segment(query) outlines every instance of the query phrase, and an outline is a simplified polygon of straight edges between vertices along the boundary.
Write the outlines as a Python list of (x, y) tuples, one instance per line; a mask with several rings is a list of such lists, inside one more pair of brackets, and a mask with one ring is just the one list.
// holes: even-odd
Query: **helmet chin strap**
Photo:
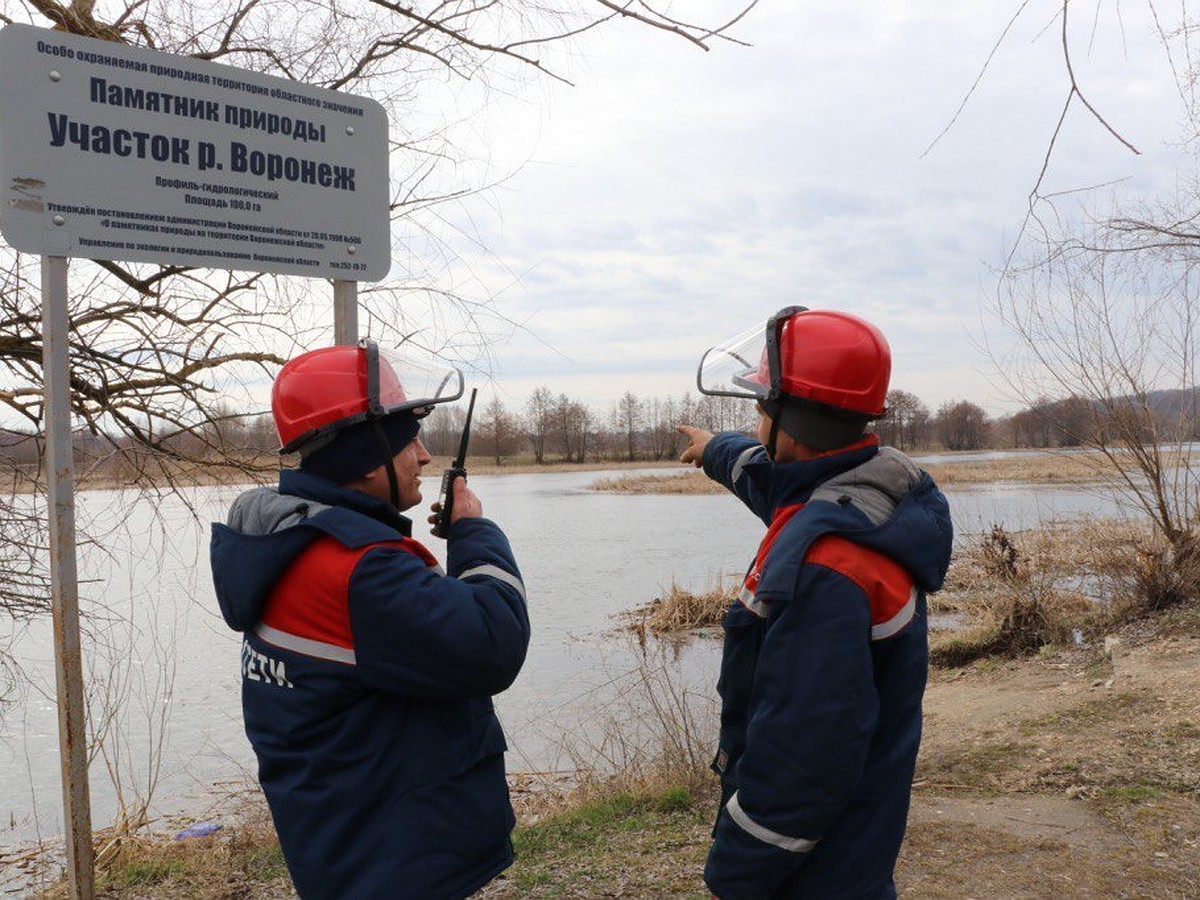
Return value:
[(399, 510), (399, 501), (398, 480), (394, 465), (394, 455), (379, 420), (375, 418), (373, 422), (374, 430), (384, 451), (385, 459), (384, 467), (388, 478), (391, 504)]
[(760, 414), (765, 415), (770, 419), (771, 423), (768, 440), (765, 447), (768, 456), (772, 463), (776, 461), (777, 440), (780, 429), (783, 412), (783, 404), (779, 399), (778, 389), (774, 387), (767, 397), (761, 399), (756, 403)]
[(765, 449), (769, 458), (772, 462), (776, 462), (776, 449), (777, 439), (780, 427), (781, 412), (771, 419), (771, 425), (768, 442)]
[(767, 321), (765, 332), (765, 350), (767, 355), (769, 374), (771, 382), (767, 400), (774, 401), (775, 413), (771, 418), (772, 422), (766, 451), (772, 462), (776, 461), (777, 438), (783, 413), (782, 390), (782, 368), (780, 358), (780, 334), (784, 325), (792, 316), (808, 311), (804, 306), (789, 306), (780, 310)]

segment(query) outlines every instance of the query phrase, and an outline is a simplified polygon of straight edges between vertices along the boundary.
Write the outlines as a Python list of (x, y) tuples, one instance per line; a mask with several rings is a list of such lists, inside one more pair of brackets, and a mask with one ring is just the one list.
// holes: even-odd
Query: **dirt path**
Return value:
[(926, 726), (909, 829), (896, 878), (903, 895), (917, 897), (1200, 897), (1200, 637), (1139, 637), (1135, 635), (1102, 645), (1015, 662), (992, 662), (949, 673), (935, 673), (926, 695)]

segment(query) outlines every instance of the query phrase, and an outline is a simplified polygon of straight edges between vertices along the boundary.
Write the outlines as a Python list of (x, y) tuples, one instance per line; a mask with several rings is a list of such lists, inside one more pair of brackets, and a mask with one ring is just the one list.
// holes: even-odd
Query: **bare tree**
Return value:
[(1047, 405), (1043, 403), (1014, 414), (1008, 420), (1007, 424), (1010, 431), (1010, 440), (1014, 446), (1043, 449), (1052, 446), (1053, 425), (1043, 411)]
[[(1173, 196), (1131, 200), (1113, 190), (1113, 207), (1105, 211), (1071, 208), (1086, 186), (1050, 192), (1044, 187), (1054, 154), (1074, 107), (1130, 152), (1139, 150), (1103, 112), (1104, 97), (1093, 97), (1079, 66), (1105, 29), (1120, 33), (1121, 43), (1141, 25), (1158, 37), (1180, 102), (1181, 145), (1194, 149), (1200, 133), (1200, 70), (1195, 13), (1186, 4), (1170, 9), (1155, 3), (1086, 7), (1060, 0), (1054, 23), (1065, 71), (1063, 104), (1030, 193), (1028, 211), (990, 306), (1016, 345), (1008, 348), (999, 335), (989, 335), (990, 352), (1002, 379), (1028, 408), (1011, 419), (1015, 439), (1043, 446), (1078, 446), (1095, 451), (1096, 474), (1146, 512), (1167, 549), (1151, 553), (1169, 588), (1147, 592), (1175, 600), (1200, 596), (1200, 498), (1185, 442), (1196, 436), (1196, 263), (1200, 242), (1200, 187), (1193, 174), (1178, 177)], [(1031, 5), (1020, 3), (998, 46)]]
[(886, 402), (888, 415), (875, 424), (875, 430), (883, 443), (888, 444), (902, 450), (908, 450), (924, 444), (928, 439), (930, 415), (928, 408), (913, 394), (899, 389), (893, 389), (888, 392)]
[(432, 411), (421, 420), (420, 438), (423, 444), (431, 455), (438, 456), (453, 457), (458, 451), (467, 411), (453, 404), (442, 404), (434, 407)]
[(589, 430), (592, 425), (592, 415), (584, 404), (572, 400), (564, 393), (560, 393), (554, 401), (550, 411), (552, 433), (562, 458), (567, 462), (585, 462)]
[(753, 428), (754, 418), (754, 406), (734, 397), (704, 395), (694, 405), (694, 423), (704, 429), (716, 432), (730, 430), (748, 430)]
[(636, 437), (643, 421), (643, 410), (642, 405), (636, 396), (629, 390), (618, 401), (618, 411), (619, 423), (625, 436), (626, 460), (633, 461), (636, 457)]
[[(268, 334), (284, 334), (287, 293), (259, 276), (211, 275), (206, 282), (193, 273), (139, 266), (120, 270), (132, 284), (118, 291), (103, 264), (75, 280), (70, 301), (71, 410), (80, 435), (75, 442), (82, 465), (77, 479), (85, 485), (95, 476), (120, 485), (169, 490), (200, 467), (220, 466), (252, 476), (271, 465), (228, 440), (237, 430), (226, 427), (240, 417), (222, 402), (233, 382), (251, 383), (262, 380), (267, 367), (283, 360), (278, 354), (260, 347), (280, 343)], [(42, 397), (40, 295), (30, 287), (35, 277), (30, 259), (15, 255), (0, 284), (0, 403), (12, 421), (34, 434), (42, 430)], [(46, 538), (36, 506), (15, 498), (0, 501), (0, 523), (7, 543), (23, 542), (14, 555), (29, 564), (43, 557)], [(2, 593), (11, 614), (44, 608), (49, 599), (40, 565), (18, 565), (4, 568)], [(10, 474), (22, 492), (43, 487), (38, 471), (21, 470)], [(246, 343), (248, 331), (261, 336), (257, 348)]]
[[(1196, 432), (1197, 336), (1200, 302), (1196, 247), (1165, 242), (1144, 244), (1118, 223), (1103, 222), (1044, 244), (1047, 251), (1022, 269), (1011, 270), (995, 300), (995, 311), (1016, 339), (1015, 349), (995, 357), (1013, 393), (1030, 401), (1053, 427), (1106, 462), (1096, 471), (1145, 512), (1169, 544), (1179, 566), (1195, 562), (1200, 534), (1200, 497), (1187, 443)], [(1058, 396), (1065, 402), (1049, 403), (1041, 398)]]
[(544, 464), (546, 443), (552, 427), (554, 403), (554, 397), (549, 388), (543, 385), (535, 389), (527, 400), (525, 407), (524, 422), (536, 463)]
[(493, 395), (483, 408), (483, 416), (479, 425), (479, 439), (472, 443), (492, 457), (496, 465), (500, 465), (505, 457), (515, 454), (519, 449), (522, 437), (517, 418), (507, 410), (498, 396)]
[(979, 450), (986, 445), (989, 424), (986, 413), (980, 406), (969, 401), (948, 401), (940, 407), (934, 420), (934, 427), (943, 446), (950, 451)]
[(675, 456), (679, 436), (676, 430), (679, 420), (675, 402), (669, 397), (662, 399), (655, 397), (645, 403), (646, 416), (645, 421), (650, 457), (656, 461)]
[(1090, 435), (1095, 422), (1091, 405), (1085, 398), (1072, 396), (1061, 400), (1039, 398), (1028, 408), (1012, 415), (1008, 420), (1013, 446), (1035, 448), (1056, 448), (1081, 446)]

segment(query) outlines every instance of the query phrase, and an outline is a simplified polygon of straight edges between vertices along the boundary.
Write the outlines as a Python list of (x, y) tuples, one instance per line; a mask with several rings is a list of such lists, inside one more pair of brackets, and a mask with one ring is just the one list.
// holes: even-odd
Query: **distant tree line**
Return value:
[[(754, 429), (754, 405), (742, 399), (684, 394), (678, 397), (639, 397), (630, 391), (600, 410), (541, 385), (517, 408), (508, 407), (496, 394), (475, 407), (469, 455), (498, 464), (527, 460), (536, 464), (611, 461), (661, 461), (676, 458), (685, 444), (676, 426), (686, 423), (713, 431)], [(1000, 448), (1057, 448), (1083, 446), (1096, 439), (1106, 420), (1097, 416), (1094, 405), (1083, 399), (1042, 400), (1010, 416), (990, 417), (981, 406), (966, 400), (946, 401), (934, 412), (914, 394), (896, 388), (888, 393), (888, 414), (872, 425), (882, 442), (908, 452), (967, 451)], [(200, 430), (183, 431), (166, 441), (195, 454), (214, 444), (254, 454), (263, 468), (271, 468), (278, 441), (269, 415), (240, 415), (227, 411)], [(466, 412), (459, 404), (438, 407), (423, 421), (422, 440), (433, 455), (451, 457), (457, 450)], [(38, 464), (41, 442), (27, 433), (0, 430), (0, 460), (31, 467)], [(111, 440), (80, 433), (76, 440), (79, 453), (94, 460), (98, 453), (111, 454)], [(1164, 417), (1177, 418), (1183, 399), (1174, 392), (1165, 392), (1156, 400)], [(1119, 405), (1107, 414), (1114, 434), (1124, 429)], [(132, 464), (119, 454), (111, 458), (109, 467)]]
[[(675, 427), (688, 423), (713, 431), (752, 429), (755, 425), (754, 405), (742, 399), (684, 394), (678, 397), (640, 397), (629, 391), (605, 408), (596, 409), (542, 385), (518, 409), (509, 408), (495, 395), (476, 411), (472, 429), (471, 454), (500, 464), (530, 455), (535, 463), (605, 461), (658, 461), (676, 458), (685, 444)], [(979, 405), (967, 400), (946, 401), (934, 412), (914, 394), (897, 388), (887, 393), (888, 414), (872, 425), (882, 442), (908, 452), (959, 451), (1022, 447), (1043, 449), (1081, 446), (1096, 438), (1095, 429), (1108, 427), (1115, 433), (1121, 423), (1098, 416), (1094, 405), (1085, 399), (1039, 400), (1028, 408), (1008, 416), (992, 417)], [(466, 412), (458, 407), (439, 407), (426, 421), (421, 433), (428, 449), (436, 455), (451, 455), (456, 450)], [(1155, 400), (1164, 418), (1177, 418), (1182, 399), (1173, 392), (1164, 392)], [(1193, 428), (1193, 437), (1200, 436), (1200, 429)]]
[[(535, 389), (519, 409), (509, 409), (496, 395), (475, 411), (471, 439), (471, 455), (488, 458), (497, 464), (530, 456), (535, 464), (562, 462), (664, 460), (678, 456), (684, 444), (676, 429), (679, 424), (693, 424), (715, 431), (745, 428), (753, 422), (753, 406), (737, 398), (684, 395), (678, 398), (639, 398), (630, 391), (604, 409), (596, 409), (543, 385)], [(456, 451), (466, 412), (458, 407), (439, 407), (425, 420), (421, 436), (431, 454), (450, 455)]]

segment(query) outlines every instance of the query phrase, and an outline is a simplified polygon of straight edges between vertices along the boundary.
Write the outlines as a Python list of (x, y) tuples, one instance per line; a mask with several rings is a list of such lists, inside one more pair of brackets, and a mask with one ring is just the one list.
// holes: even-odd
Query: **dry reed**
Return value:
[(721, 485), (708, 478), (702, 471), (693, 469), (684, 472), (664, 475), (636, 474), (598, 479), (589, 486), (591, 490), (641, 494), (717, 494), (725, 490)]
[(717, 576), (714, 581), (711, 577), (705, 589), (699, 593), (693, 592), (673, 582), (665, 592), (642, 606), (624, 615), (629, 621), (627, 626), (644, 642), (648, 635), (660, 637), (686, 634), (697, 630), (719, 627), (730, 604), (734, 591), (723, 576)]
[(709, 765), (716, 726), (717, 702), (709, 691), (689, 687), (678, 656), (669, 646), (661, 646), (643, 647), (634, 670), (620, 675), (621, 688), (602, 710), (589, 712), (578, 730), (565, 732), (561, 747), (578, 779), (561, 800), (571, 806), (595, 797), (623, 793), (639, 796), (658, 795), (671, 788), (680, 787), (703, 793), (712, 787), (713, 779)]
[(1109, 459), (1100, 454), (1070, 454), (1046, 452), (1021, 454), (1017, 456), (991, 459), (964, 460), (924, 464), (918, 456), (914, 461), (928, 472), (939, 485), (983, 483), (1078, 484), (1096, 483), (1111, 478), (1117, 470)]

